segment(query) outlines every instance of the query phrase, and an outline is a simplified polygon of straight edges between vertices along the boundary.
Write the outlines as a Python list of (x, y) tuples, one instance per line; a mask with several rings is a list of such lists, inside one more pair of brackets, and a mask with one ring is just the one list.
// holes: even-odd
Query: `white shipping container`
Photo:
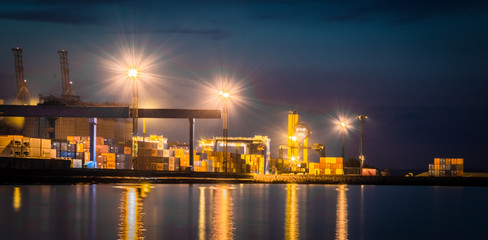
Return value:
[(73, 166), (73, 168), (82, 168), (82, 159), (74, 159), (72, 160)]

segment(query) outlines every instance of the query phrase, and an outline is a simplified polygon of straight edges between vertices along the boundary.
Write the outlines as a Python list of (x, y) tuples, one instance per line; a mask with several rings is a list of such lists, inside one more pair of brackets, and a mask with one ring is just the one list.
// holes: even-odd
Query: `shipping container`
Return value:
[(73, 159), (72, 162), (72, 168), (82, 168), (83, 165), (82, 160), (83, 159)]

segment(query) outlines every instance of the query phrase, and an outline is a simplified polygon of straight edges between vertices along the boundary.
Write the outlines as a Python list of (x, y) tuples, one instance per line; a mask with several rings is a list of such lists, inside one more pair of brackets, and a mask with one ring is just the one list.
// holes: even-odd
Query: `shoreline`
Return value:
[(311, 175), (265, 175), (245, 174), (223, 173), (201, 172), (182, 172), (135, 170), (84, 169), (6, 169), (0, 169), (0, 184), (5, 185), (70, 184), (113, 184), (122, 183), (139, 184), (143, 183), (160, 184), (178, 184), (182, 183), (197, 184), (219, 183), (234, 184), (246, 183), (247, 184), (285, 184), (289, 183), (304, 184), (337, 184), (360, 185), (398, 185), (403, 186), (407, 185), (416, 186), (488, 186), (488, 178), (478, 177), (402, 177), (390, 176), (386, 177), (378, 176), (333, 176)]

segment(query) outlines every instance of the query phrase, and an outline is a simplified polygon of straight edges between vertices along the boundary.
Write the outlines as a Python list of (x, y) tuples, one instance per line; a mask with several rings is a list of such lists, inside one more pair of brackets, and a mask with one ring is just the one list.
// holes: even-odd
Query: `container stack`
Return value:
[(341, 157), (320, 157), (320, 163), (310, 163), (309, 166), (309, 174), (318, 175), (344, 175), (343, 164), (343, 158)]
[(226, 160), (226, 172), (231, 173), (264, 173), (264, 156), (256, 154), (249, 154), (227, 153), (227, 157), (228, 158), (224, 159), (224, 152), (215, 152), (208, 150), (196, 154), (194, 158), (194, 171), (199, 172), (224, 172), (224, 160)]
[(8, 135), (6, 136), (0, 136), (0, 156), (8, 157), (31, 158), (43, 158), (47, 159), (51, 158), (51, 146), (50, 148), (51, 140), (49, 139), (45, 139), (25, 137), (17, 135)]
[(464, 159), (462, 158), (434, 158), (434, 164), (429, 164), (429, 176), (438, 177), (462, 177), (464, 174)]
[[(104, 169), (131, 169), (131, 141), (129, 140), (105, 139), (101, 137), (96, 137), (96, 154), (97, 168)], [(51, 146), (53, 153), (52, 153), (56, 158), (71, 159), (73, 163), (72, 168), (82, 168), (84, 164), (90, 161), (90, 137), (86, 136), (69, 136), (64, 140), (56, 140), (52, 142)]]

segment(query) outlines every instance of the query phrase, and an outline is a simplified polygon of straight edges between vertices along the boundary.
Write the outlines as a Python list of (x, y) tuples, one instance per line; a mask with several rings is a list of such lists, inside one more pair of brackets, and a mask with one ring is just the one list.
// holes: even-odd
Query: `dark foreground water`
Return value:
[(196, 239), (488, 239), (488, 188), (475, 187), (386, 186), (266, 184), (215, 185), (207, 184), (172, 184), (168, 185), (52, 185), (0, 186), (0, 239)]

